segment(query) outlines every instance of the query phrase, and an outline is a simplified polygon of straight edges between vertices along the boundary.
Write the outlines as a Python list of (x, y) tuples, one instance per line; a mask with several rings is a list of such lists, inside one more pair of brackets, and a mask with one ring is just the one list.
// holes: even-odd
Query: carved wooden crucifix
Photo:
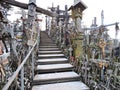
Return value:
[(102, 57), (105, 58), (105, 53), (106, 41), (105, 43), (103, 39), (100, 39), (98, 46), (102, 49)]

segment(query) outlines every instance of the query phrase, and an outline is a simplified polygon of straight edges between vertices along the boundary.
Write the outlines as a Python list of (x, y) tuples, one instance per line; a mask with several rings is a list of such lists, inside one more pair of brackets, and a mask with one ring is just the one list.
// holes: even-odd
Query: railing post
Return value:
[(21, 90), (24, 90), (24, 65), (21, 70)]
[(34, 77), (34, 51), (32, 51), (32, 81)]

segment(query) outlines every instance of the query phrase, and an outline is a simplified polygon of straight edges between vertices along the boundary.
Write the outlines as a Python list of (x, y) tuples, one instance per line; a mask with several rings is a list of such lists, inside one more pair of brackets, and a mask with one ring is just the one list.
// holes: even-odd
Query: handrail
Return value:
[(32, 48), (27, 55), (20, 65), (11, 77), (2, 89), (3, 90), (7, 90), (16, 77), (20, 71), (21, 70), (28, 59), (28, 58), (37, 44), (37, 41), (36, 41)]

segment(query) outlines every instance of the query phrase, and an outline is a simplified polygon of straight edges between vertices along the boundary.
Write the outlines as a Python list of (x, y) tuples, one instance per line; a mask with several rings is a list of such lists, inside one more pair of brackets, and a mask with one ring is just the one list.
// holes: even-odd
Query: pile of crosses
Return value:
[[(36, 13), (36, 7), (35, 0), (32, 1), (30, 0), (28, 7), (28, 18), (26, 18), (26, 14), (24, 10), (22, 10), (21, 17), (18, 21), (18, 18), (14, 23), (10, 23), (10, 22), (7, 18), (7, 12), (6, 8), (5, 8), (0, 5), (0, 89), (2, 89), (2, 88), (13, 74), (22, 62), (22, 61), (26, 56), (32, 47), (39, 38), (39, 36), (40, 32), (38, 19)], [(26, 85), (26, 89), (29, 89), (30, 87), (30, 83), (32, 79), (31, 73), (32, 73), (31, 69), (32, 65), (31, 64), (31, 60), (29, 63), (28, 61), (24, 68), (24, 78), (25, 82), (24, 84)], [(20, 73), (16, 78), (16, 79), (10, 87), (11, 90), (15, 89), (17, 90), (21, 88), (20, 85), (20, 81), (22, 77), (21, 78)], [(34, 50), (34, 54), (36, 55), (37, 49), (37, 47), (35, 52)], [(36, 56), (32, 57), (35, 58)], [(31, 56), (29, 59), (32, 58)], [(22, 72), (21, 73), (22, 75)]]
[[(50, 29), (52, 29), (50, 33), (54, 39), (53, 39), (63, 50), (63, 51), (67, 58), (69, 58), (72, 65), (73, 64), (74, 65), (76, 72), (80, 74), (81, 78), (81, 80), (87, 84), (91, 89), (92, 90), (101, 90), (101, 88), (104, 90), (119, 90), (120, 86), (120, 46), (118, 41), (117, 43), (117, 39), (114, 40), (110, 38), (110, 37), (108, 34), (108, 29), (105, 27), (114, 25), (115, 27), (116, 32), (118, 32), (119, 29), (118, 24), (120, 23), (115, 23), (107, 25), (104, 25), (102, 20), (101, 19), (102, 23), (103, 24), (98, 27), (96, 23), (96, 18), (94, 18), (94, 22), (91, 26), (91, 28), (83, 28), (81, 27), (82, 13), (86, 8), (86, 7), (82, 1), (75, 3), (74, 5), (69, 8), (69, 10), (72, 10), (72, 14), (71, 16), (73, 20), (72, 24), (67, 22), (67, 25), (65, 22), (67, 19), (67, 17), (65, 21), (63, 21), (62, 17), (60, 20), (60, 14), (57, 18), (56, 20), (55, 17), (51, 23), (52, 24), (51, 27), (54, 26), (54, 30), (53, 28)], [(69, 16), (70, 15), (66, 16), (69, 17)], [(104, 17), (102, 16), (101, 16), (102, 18)], [(80, 0), (75, 0), (78, 1)]]

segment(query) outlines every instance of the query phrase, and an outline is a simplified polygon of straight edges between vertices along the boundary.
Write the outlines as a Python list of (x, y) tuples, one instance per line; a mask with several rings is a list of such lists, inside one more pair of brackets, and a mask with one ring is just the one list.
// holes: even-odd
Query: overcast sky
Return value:
[[(97, 17), (97, 24), (100, 25), (101, 23), (101, 11), (104, 10), (104, 24), (109, 24), (117, 22), (120, 22), (120, 14), (119, 10), (120, 6), (119, 3), (120, 5), (120, 0), (82, 0), (86, 5), (88, 7), (83, 13), (83, 21), (82, 19), (83, 24), (87, 26), (88, 27), (90, 26), (94, 17)], [(58, 5), (60, 5), (60, 9), (64, 9), (64, 6), (67, 5), (68, 5), (69, 8), (72, 4), (73, 4), (74, 0), (36, 0), (37, 4), (36, 2), (37, 6), (44, 8), (45, 9), (46, 9), (51, 6), (52, 6), (52, 3), (54, 3), (55, 8)], [(115, 30), (114, 31), (114, 26), (109, 27), (110, 29), (109, 33), (110, 33), (112, 38), (116, 37), (113, 34)], [(23, 3), (27, 3), (30, 1), (28, 0), (17, 0), (15, 1), (25, 2)], [(44, 21), (43, 23), (45, 23)]]

